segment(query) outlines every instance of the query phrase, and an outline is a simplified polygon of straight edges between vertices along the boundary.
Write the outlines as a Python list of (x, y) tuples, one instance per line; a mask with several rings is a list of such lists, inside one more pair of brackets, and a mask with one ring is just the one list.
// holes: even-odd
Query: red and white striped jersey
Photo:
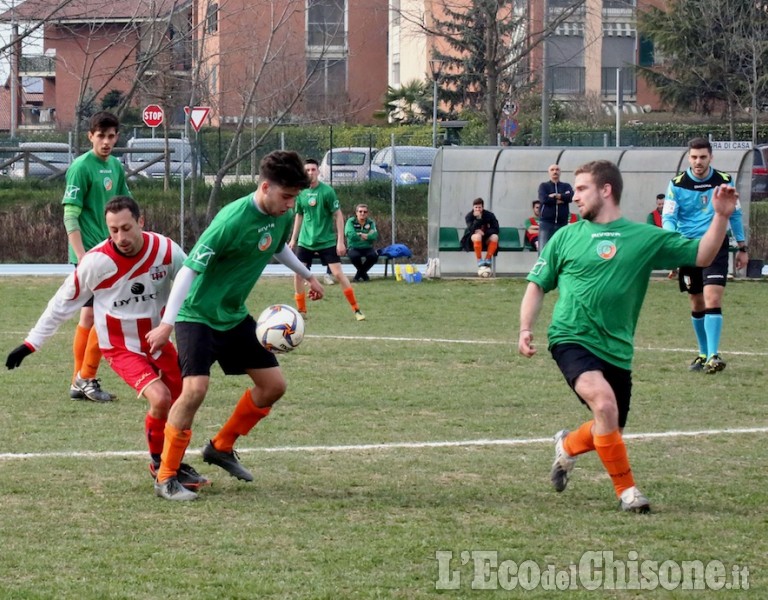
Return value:
[(73, 316), (90, 298), (94, 298), (94, 320), (101, 349), (126, 349), (135, 353), (148, 354), (149, 345), (144, 336), (159, 323), (170, 292), (173, 278), (182, 266), (186, 255), (178, 245), (167, 237), (152, 232), (142, 232), (145, 244), (136, 256), (128, 257), (119, 253), (111, 240), (106, 240), (86, 253), (74, 272), (68, 277), (50, 301), (45, 311), (27, 337), (26, 342), (37, 349), (56, 332), (59, 326)]

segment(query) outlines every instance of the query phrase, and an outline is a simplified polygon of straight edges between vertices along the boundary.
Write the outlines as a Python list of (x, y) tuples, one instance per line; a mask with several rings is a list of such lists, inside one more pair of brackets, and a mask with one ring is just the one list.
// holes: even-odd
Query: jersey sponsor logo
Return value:
[(157, 265), (159, 266), (154, 266), (150, 268), (149, 273), (150, 277), (153, 281), (157, 281), (162, 279), (167, 276), (167, 268), (163, 265)]
[[(134, 303), (138, 304), (139, 303), (146, 302), (155, 301), (157, 297), (157, 293), (152, 293), (150, 294), (141, 294), (122, 299), (118, 299), (113, 302), (113, 307), (116, 308), (127, 306)], [(143, 286), (141, 286), (142, 290), (143, 292)], [(133, 291), (133, 286), (132, 287), (132, 293)]]
[(272, 242), (272, 237), (270, 233), (265, 233), (261, 238), (258, 243), (258, 247), (260, 251), (265, 251), (271, 246)]
[(75, 200), (80, 189), (78, 186), (72, 185), (68, 185), (65, 190), (64, 195), (64, 200)]
[(113, 182), (111, 178), (109, 177), (105, 177), (103, 181), (104, 189), (107, 191), (111, 191), (113, 187)]
[(195, 251), (195, 253), (190, 256), (190, 260), (203, 266), (207, 266), (210, 260), (216, 253), (210, 248), (204, 245), (200, 245)]
[(149, 371), (142, 373), (142, 375), (135, 381), (134, 386), (135, 389), (140, 390), (142, 386), (143, 382), (154, 375), (155, 375), (153, 371)]
[(615, 243), (607, 240), (604, 240), (597, 244), (596, 250), (599, 257), (605, 260), (609, 260), (613, 258), (616, 254), (617, 249)]

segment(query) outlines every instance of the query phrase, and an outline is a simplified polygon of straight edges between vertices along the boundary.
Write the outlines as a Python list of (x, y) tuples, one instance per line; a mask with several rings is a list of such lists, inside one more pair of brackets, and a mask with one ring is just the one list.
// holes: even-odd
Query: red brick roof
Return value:
[[(188, 1), (175, 2), (174, 0), (27, 0), (14, 8), (13, 15), (17, 21), (38, 21), (42, 20), (87, 22), (98, 21), (122, 21), (138, 19), (143, 20), (161, 17), (174, 10), (178, 10), (189, 3)], [(0, 21), (11, 21), (12, 11), (8, 10), (0, 14)]]

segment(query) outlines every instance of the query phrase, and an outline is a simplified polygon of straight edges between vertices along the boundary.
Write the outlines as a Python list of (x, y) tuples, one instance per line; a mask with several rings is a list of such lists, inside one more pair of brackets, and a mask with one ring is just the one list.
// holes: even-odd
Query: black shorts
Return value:
[(225, 331), (216, 330), (205, 324), (192, 322), (176, 322), (175, 333), (182, 376), (210, 376), (210, 366), (217, 361), (226, 375), (244, 374), (248, 369), (261, 369), (279, 366), (275, 356), (264, 348), (258, 341), (255, 330), (256, 324), (252, 316), (248, 315), (244, 320), (232, 329)]
[[(575, 390), (575, 382), (582, 373), (590, 371), (601, 371), (604, 377), (611, 387), (615, 395), (618, 409), (619, 426), (623, 428), (625, 426), (630, 408), (632, 385), (631, 371), (617, 367), (596, 356), (581, 345), (570, 343), (556, 344), (551, 349), (551, 353), (571, 389)], [(589, 408), (586, 402), (577, 394), (581, 402)]]
[(322, 265), (326, 266), (329, 264), (340, 263), (341, 261), (336, 249), (336, 245), (318, 250), (311, 250), (298, 245), (296, 254), (298, 258), (307, 268), (311, 268), (312, 262), (315, 257), (319, 258)]
[(729, 263), (729, 253), (730, 245), (727, 235), (724, 242), (710, 266), (706, 267), (680, 267), (678, 275), (679, 288), (681, 292), (686, 292), (691, 295), (702, 294), (704, 286), (711, 285), (726, 286)]

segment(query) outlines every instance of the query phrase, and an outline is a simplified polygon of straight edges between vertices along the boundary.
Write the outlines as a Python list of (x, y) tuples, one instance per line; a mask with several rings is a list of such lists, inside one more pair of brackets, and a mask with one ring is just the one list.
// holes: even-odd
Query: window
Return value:
[(219, 3), (211, 3), (208, 7), (206, 21), (206, 33), (216, 33), (218, 30), (218, 21)]
[(324, 106), (328, 100), (342, 96), (346, 93), (347, 63), (346, 59), (309, 59), (307, 63), (307, 75), (309, 79), (307, 90), (307, 95), (310, 101), (320, 103)]
[(322, 47), (346, 47), (345, 15), (345, 0), (307, 0), (307, 46)]

